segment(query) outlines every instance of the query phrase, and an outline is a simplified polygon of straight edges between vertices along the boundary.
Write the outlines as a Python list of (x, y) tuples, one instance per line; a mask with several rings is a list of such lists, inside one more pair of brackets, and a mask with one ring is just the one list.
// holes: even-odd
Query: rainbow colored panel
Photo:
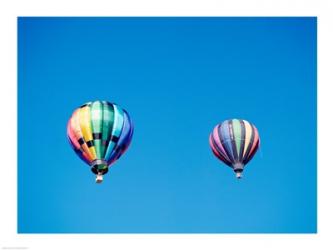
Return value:
[(91, 166), (94, 173), (104, 174), (108, 171), (108, 167), (118, 159), (127, 149), (131, 141), (133, 133), (133, 124), (128, 114), (128, 112), (116, 104), (104, 101), (95, 101), (86, 103), (74, 111), (67, 125), (67, 136), (72, 147), (76, 154), (84, 161)]

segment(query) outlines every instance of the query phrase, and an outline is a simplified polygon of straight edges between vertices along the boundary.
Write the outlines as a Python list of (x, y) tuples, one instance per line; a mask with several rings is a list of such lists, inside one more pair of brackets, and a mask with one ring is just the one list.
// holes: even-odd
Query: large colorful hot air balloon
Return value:
[(209, 137), (210, 146), (215, 156), (233, 169), (236, 174), (236, 178), (241, 178), (244, 167), (252, 158), (255, 154), (260, 144), (260, 140), (257, 128), (252, 124), (245, 120), (237, 119), (233, 119), (231, 120), (227, 120), (222, 123), (217, 125), (212, 132)]
[(72, 147), (78, 156), (90, 166), (93, 173), (96, 174), (96, 182), (100, 184), (103, 180), (103, 175), (107, 173), (109, 166), (117, 160), (127, 149), (131, 141), (133, 133), (133, 124), (127, 112), (116, 104), (104, 101), (95, 101), (86, 103), (74, 111), (67, 125), (67, 136)]

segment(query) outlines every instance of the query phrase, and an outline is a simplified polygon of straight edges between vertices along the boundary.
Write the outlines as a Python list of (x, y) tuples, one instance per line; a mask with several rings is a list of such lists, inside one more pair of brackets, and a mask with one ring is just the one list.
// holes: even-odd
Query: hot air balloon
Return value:
[(260, 140), (257, 128), (252, 124), (246, 120), (236, 119), (227, 120), (216, 126), (215, 127), (209, 137), (209, 141), (211, 149), (215, 156), (227, 165), (233, 169), (236, 174), (236, 178), (241, 178), (244, 167), (254, 156), (260, 144)]
[(101, 183), (103, 180), (103, 175), (107, 173), (110, 166), (112, 164), (126, 151), (131, 141), (133, 133), (133, 124), (126, 110), (117, 105), (116, 104), (104, 101), (96, 101), (92, 102), (89, 102), (81, 106), (74, 111), (68, 122), (67, 129), (67, 136), (71, 146), (77, 155), (86, 163), (91, 167), (91, 171), (96, 175), (96, 183)]

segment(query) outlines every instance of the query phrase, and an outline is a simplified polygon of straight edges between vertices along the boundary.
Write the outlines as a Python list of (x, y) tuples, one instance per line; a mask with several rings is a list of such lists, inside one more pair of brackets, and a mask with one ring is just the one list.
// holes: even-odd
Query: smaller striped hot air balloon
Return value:
[(67, 129), (67, 136), (71, 146), (77, 155), (90, 166), (93, 173), (96, 174), (96, 182), (101, 183), (103, 179), (103, 175), (107, 173), (109, 166), (119, 159), (122, 154), (126, 151), (131, 141), (133, 133), (133, 125), (127, 111), (116, 104), (104, 101), (96, 101), (92, 102), (88, 102), (75, 110), (68, 122)]
[(260, 140), (257, 128), (252, 124), (246, 120), (236, 119), (230, 119), (232, 120), (227, 120), (222, 123), (217, 125), (213, 130), (209, 137), (210, 146), (215, 156), (233, 169), (236, 174), (236, 178), (241, 178), (244, 167), (254, 156), (260, 144)]

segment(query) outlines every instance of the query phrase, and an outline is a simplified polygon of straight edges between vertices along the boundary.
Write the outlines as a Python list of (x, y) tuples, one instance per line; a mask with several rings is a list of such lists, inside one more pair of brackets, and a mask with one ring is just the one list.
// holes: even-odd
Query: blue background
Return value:
[[(18, 18), (18, 233), (313, 233), (317, 232), (316, 156), (316, 18)], [(94, 100), (110, 100), (128, 110), (135, 124), (134, 138), (129, 149), (107, 174), (103, 184), (97, 185), (89, 168), (73, 152), (66, 139), (66, 124), (73, 110), (85, 102)], [(208, 135), (216, 124), (230, 118), (247, 119), (255, 124), (261, 136), (261, 148), (245, 170), (243, 179), (237, 180), (232, 171), (213, 156), (208, 144)]]

